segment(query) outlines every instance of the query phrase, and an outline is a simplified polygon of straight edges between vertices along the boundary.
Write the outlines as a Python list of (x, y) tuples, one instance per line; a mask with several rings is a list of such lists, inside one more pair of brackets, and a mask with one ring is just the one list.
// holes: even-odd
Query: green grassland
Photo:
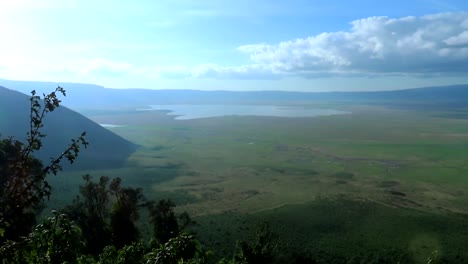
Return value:
[[(191, 195), (197, 201), (181, 207), (195, 215), (210, 214), (229, 211), (254, 212), (289, 204), (311, 201), (320, 196), (343, 194), (362, 196), (375, 201), (396, 203), (400, 202), (426, 208), (441, 208), (465, 213), (468, 209), (462, 201), (468, 200), (468, 194), (464, 191), (468, 185), (468, 120), (436, 117), (418, 112), (361, 106), (343, 106), (339, 109), (351, 110), (353, 114), (322, 117), (303, 118), (249, 117), (230, 117), (187, 120), (174, 120), (157, 111), (136, 112), (119, 115), (96, 115), (91, 117), (98, 122), (127, 125), (126, 127), (112, 128), (114, 132), (142, 146), (127, 162), (133, 175), (129, 182), (142, 183), (153, 192), (181, 192)], [(120, 170), (117, 175), (123, 176)]]
[(347, 258), (361, 244), (362, 250), (393, 249), (404, 258), (409, 258), (420, 262), (435, 251), (452, 256), (467, 257), (468, 232), (463, 215), (468, 212), (468, 119), (450, 115), (449, 111), (433, 111), (393, 109), (375, 106), (335, 104), (309, 105), (349, 111), (353, 114), (306, 118), (293, 118), (234, 116), (188, 120), (175, 120), (158, 111), (91, 111), (85, 114), (98, 123), (126, 125), (110, 129), (119, 135), (141, 146), (127, 161), (126, 167), (117, 170), (85, 171), (71, 172), (52, 180), (60, 195), (52, 197), (52, 204), (67, 203), (76, 192), (80, 174), (89, 173), (95, 176), (106, 175), (123, 178), (125, 184), (142, 187), (149, 198), (169, 197), (177, 203), (179, 211), (187, 211), (199, 220), (201, 237), (213, 246), (224, 250), (244, 233), (238, 231), (251, 228), (251, 219), (269, 219), (284, 239), (315, 254), (336, 254)]

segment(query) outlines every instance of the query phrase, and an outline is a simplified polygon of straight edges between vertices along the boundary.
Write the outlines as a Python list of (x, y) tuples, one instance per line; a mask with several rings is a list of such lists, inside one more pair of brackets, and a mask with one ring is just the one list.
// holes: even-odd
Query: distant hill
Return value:
[(151, 104), (190, 104), (205, 103), (218, 104), (231, 103), (235, 104), (244, 103), (282, 103), (312, 101), (370, 103), (401, 105), (410, 105), (414, 103), (429, 105), (459, 106), (468, 107), (468, 84), (449, 86), (428, 87), (402, 90), (366, 92), (298, 92), (276, 91), (209, 91), (187, 90), (161, 90), (139, 89), (112, 89), (90, 84), (13, 81), (0, 79), (0, 85), (26, 93), (34, 89), (38, 91), (49, 91), (53, 87), (60, 85), (66, 89), (69, 95), (64, 101), (64, 105), (77, 109), (92, 108), (145, 106)]
[[(84, 131), (88, 132), (86, 138), (90, 143), (87, 149), (83, 148), (76, 162), (69, 168), (76, 169), (97, 169), (117, 167), (122, 165), (130, 154), (136, 149), (136, 145), (124, 139), (83, 116), (65, 107), (61, 106), (45, 118), (43, 132), (48, 136), (43, 140), (44, 145), (43, 150), (37, 153), (37, 157), (46, 162), (52, 157), (58, 156), (68, 145), (71, 139), (80, 135)], [(13, 135), (16, 139), (24, 141), (29, 127), (29, 96), (0, 86), (0, 131), (2, 138)], [(49, 92), (53, 90), (55, 88), (50, 88)]]

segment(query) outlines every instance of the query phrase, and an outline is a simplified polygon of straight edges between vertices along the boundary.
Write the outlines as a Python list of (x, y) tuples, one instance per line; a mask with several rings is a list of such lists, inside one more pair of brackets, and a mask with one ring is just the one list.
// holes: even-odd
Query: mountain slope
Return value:
[[(36, 156), (45, 162), (49, 161), (51, 157), (56, 157), (66, 148), (72, 138), (79, 136), (83, 130), (87, 132), (86, 140), (91, 142), (87, 149), (83, 148), (77, 161), (69, 168), (76, 169), (96, 169), (117, 167), (122, 165), (130, 154), (136, 149), (136, 145), (126, 140), (104, 128), (83, 116), (65, 107), (61, 106), (53, 112), (48, 114), (44, 121), (43, 132), (48, 136), (43, 140), (44, 145), (43, 149)], [(0, 86), (0, 132), (2, 137), (13, 136), (19, 140), (25, 140), (27, 132), (29, 128), (29, 96)]]

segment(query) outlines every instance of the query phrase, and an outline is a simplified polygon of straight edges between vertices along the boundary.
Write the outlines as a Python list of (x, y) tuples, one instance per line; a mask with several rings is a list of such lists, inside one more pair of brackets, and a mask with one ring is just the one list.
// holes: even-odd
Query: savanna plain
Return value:
[(186, 211), (198, 222), (193, 231), (198, 233), (201, 241), (227, 256), (233, 253), (236, 240), (248, 238), (259, 223), (266, 221), (288, 246), (311, 254), (347, 258), (370, 254), (408, 255), (417, 262), (424, 263), (432, 254), (462, 261), (468, 259), (468, 207), (468, 109), (426, 108), (422, 105), (410, 109), (391, 105), (344, 103), (298, 103), (284, 107), (322, 108), (341, 110), (347, 114), (311, 117), (230, 116), (179, 120), (163, 111), (147, 111), (135, 110), (142, 107), (88, 109), (80, 112), (97, 123), (118, 125), (107, 128), (140, 146), (131, 156), (122, 169), (65, 172), (63, 176), (50, 178), (56, 191), (50, 201), (50, 207), (59, 207), (70, 202), (76, 194), (74, 186), (81, 184), (81, 175), (88, 173), (96, 177), (102, 175), (122, 178), (126, 185), (141, 187), (149, 198), (169, 198), (175, 202), (179, 211)]

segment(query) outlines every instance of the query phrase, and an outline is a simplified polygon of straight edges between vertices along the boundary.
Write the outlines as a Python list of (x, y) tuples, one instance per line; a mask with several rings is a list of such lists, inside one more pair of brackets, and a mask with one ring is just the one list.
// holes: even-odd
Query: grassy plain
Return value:
[[(188, 120), (175, 120), (158, 111), (105, 110), (84, 113), (98, 123), (124, 125), (110, 130), (141, 146), (129, 159), (125, 168), (114, 170), (70, 172), (68, 176), (54, 179), (56, 188), (61, 189), (71, 197), (80, 181), (78, 175), (88, 173), (95, 176), (104, 175), (123, 178), (127, 185), (143, 187), (150, 198), (169, 197), (177, 203), (179, 211), (187, 211), (199, 220), (201, 237), (215, 247), (224, 248), (245, 233), (240, 231), (251, 227), (251, 219), (270, 219), (282, 235), (312, 252), (328, 252), (332, 249), (342, 255), (352, 254), (360, 244), (364, 251), (395, 250), (404, 255), (408, 254), (417, 262), (421, 262), (434, 252), (467, 257), (468, 228), (464, 223), (464, 214), (468, 214), (468, 120), (447, 110), (434, 111), (393, 109), (376, 106), (336, 104), (326, 105), (320, 104), (309, 107), (324, 107), (349, 111), (353, 114), (307, 118), (256, 117), (252, 116), (211, 118)], [(53, 198), (52, 203), (64, 203), (68, 200), (61, 196)], [(346, 197), (346, 202), (336, 202), (334, 197)]]
[[(334, 108), (349, 110), (353, 114), (310, 118), (245, 117), (230, 117), (187, 120), (174, 120), (157, 111), (150, 111), (108, 115), (92, 115), (92, 119), (99, 122), (126, 125), (112, 130), (122, 136), (142, 146), (128, 161), (128, 170), (132, 171), (129, 181), (157, 192), (183, 192), (198, 200), (183, 207), (195, 215), (233, 211), (248, 212), (259, 211), (287, 204), (311, 201), (316, 197), (342, 193), (360, 196), (373, 200), (386, 202), (395, 198), (430, 208), (442, 207), (448, 210), (467, 212), (468, 207), (455, 201), (468, 201), (468, 194), (464, 191), (468, 185), (468, 120), (436, 117), (419, 112), (361, 106), (339, 106)], [(118, 175), (130, 173), (119, 171)]]

